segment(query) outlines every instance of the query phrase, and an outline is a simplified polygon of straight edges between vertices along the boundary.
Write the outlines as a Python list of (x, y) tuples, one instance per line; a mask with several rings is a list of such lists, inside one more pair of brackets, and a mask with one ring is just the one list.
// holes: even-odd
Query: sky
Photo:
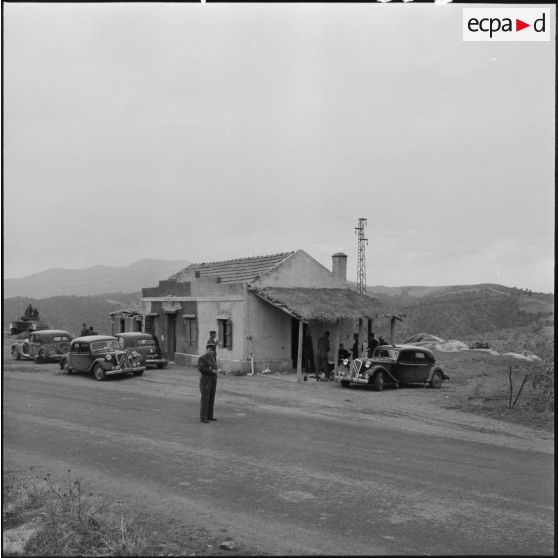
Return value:
[(364, 3), (258, 4), (93, 3), (79, 4), (7, 3), (3, 5), (3, 271), (6, 278), (22, 277), (51, 268), (87, 268), (98, 264), (122, 267), (144, 258), (208, 262), (303, 250), (330, 269), (334, 252), (348, 254), (348, 280), (357, 281), (358, 218), (365, 218), (367, 285), (445, 285), (495, 283), (546, 292), (554, 291), (555, 29), (548, 42), (463, 42), (461, 4)]

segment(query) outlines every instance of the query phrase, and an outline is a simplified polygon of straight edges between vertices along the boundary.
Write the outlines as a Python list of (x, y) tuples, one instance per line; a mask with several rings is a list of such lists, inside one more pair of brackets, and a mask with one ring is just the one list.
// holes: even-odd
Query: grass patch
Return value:
[(123, 512), (120, 505), (112, 503), (85, 490), (80, 480), (74, 480), (68, 470), (66, 480), (61, 484), (54, 483), (49, 473), (43, 478), (36, 476), (19, 477), (12, 475), (5, 475), (3, 481), (3, 531), (22, 525), (34, 518), (40, 518), (39, 529), (25, 544), (25, 554), (32, 556), (143, 556), (150, 555), (148, 539), (143, 530), (135, 525), (133, 518), (127, 517)]

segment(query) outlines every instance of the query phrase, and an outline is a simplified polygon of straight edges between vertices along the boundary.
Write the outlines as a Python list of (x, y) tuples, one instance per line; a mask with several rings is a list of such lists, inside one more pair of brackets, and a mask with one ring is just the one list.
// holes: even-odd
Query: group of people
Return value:
[(27, 321), (38, 320), (39, 318), (39, 311), (36, 307), (35, 309), (30, 303), (26, 308), (23, 316), (21, 316), (22, 321)]
[[(332, 380), (332, 372), (329, 365), (330, 339), (330, 335), (329, 331), (325, 331), (323, 335), (317, 340), (317, 348), (316, 363), (315, 361), (312, 336), (307, 328), (303, 335), (302, 358), (302, 366), (307, 376), (317, 375), (318, 378), (322, 377), (323, 379)], [(344, 359), (350, 358), (355, 359), (359, 357), (360, 353), (359, 337), (358, 333), (354, 333), (353, 338), (353, 343), (351, 350), (347, 350), (342, 342), (340, 343), (338, 353), (338, 364)], [(368, 338), (367, 356), (371, 357), (376, 347), (388, 344), (381, 335), (377, 340), (375, 335), (372, 331)]]
[(88, 328), (84, 322), (82, 325), (81, 333), (80, 331), (80, 336), (97, 335), (97, 334), (94, 330), (93, 326), (91, 326)]

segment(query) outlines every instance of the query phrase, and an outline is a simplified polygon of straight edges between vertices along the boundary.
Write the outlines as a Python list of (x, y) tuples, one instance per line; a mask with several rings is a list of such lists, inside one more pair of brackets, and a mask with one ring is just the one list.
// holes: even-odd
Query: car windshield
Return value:
[(111, 350), (120, 350), (120, 345), (116, 339), (107, 339), (109, 340), (97, 341), (91, 343), (91, 351), (93, 352)]
[(383, 349), (376, 349), (373, 356), (375, 358), (382, 359), (397, 360), (399, 353), (399, 351), (391, 349), (385, 349), (381, 348)]
[(71, 340), (70, 337), (66, 336), (55, 336), (53, 339), (54, 342), (64, 342), (64, 341), (68, 342)]

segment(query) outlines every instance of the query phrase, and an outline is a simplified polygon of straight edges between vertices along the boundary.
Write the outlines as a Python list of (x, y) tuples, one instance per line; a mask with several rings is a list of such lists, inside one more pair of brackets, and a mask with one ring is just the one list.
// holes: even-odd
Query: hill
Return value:
[(136, 293), (115, 293), (93, 296), (57, 296), (39, 300), (32, 298), (17, 297), (3, 300), (3, 331), (7, 330), (10, 321), (17, 319), (23, 314), (28, 303), (39, 309), (41, 319), (54, 329), (64, 329), (77, 336), (80, 332), (82, 323), (92, 326), (98, 334), (112, 334), (110, 313), (118, 309), (133, 307), (139, 309), (141, 293)]
[[(420, 291), (420, 287), (403, 288), (394, 295), (386, 294), (386, 290), (367, 293), (377, 297), (382, 306), (405, 316), (404, 320), (396, 325), (397, 340), (402, 341), (419, 332), (426, 332), (446, 340), (457, 339), (469, 345), (476, 342), (486, 342), (500, 352), (525, 349), (544, 357), (552, 356), (554, 336), (554, 294), (538, 293), (492, 284), (445, 287), (429, 287), (430, 292)], [(389, 323), (380, 321), (374, 326), (381, 335), (389, 334)]]
[(36, 299), (44, 299), (49, 297), (69, 295), (84, 296), (90, 296), (110, 292), (132, 293), (141, 291), (142, 287), (156, 286), (159, 280), (164, 279), (181, 270), (191, 263), (185, 260), (177, 260), (173, 261), (152, 259), (143, 259), (125, 267), (113, 267), (100, 265), (85, 269), (50, 269), (18, 279), (8, 278), (4, 279), (4, 298), (20, 297), (32, 297)]

